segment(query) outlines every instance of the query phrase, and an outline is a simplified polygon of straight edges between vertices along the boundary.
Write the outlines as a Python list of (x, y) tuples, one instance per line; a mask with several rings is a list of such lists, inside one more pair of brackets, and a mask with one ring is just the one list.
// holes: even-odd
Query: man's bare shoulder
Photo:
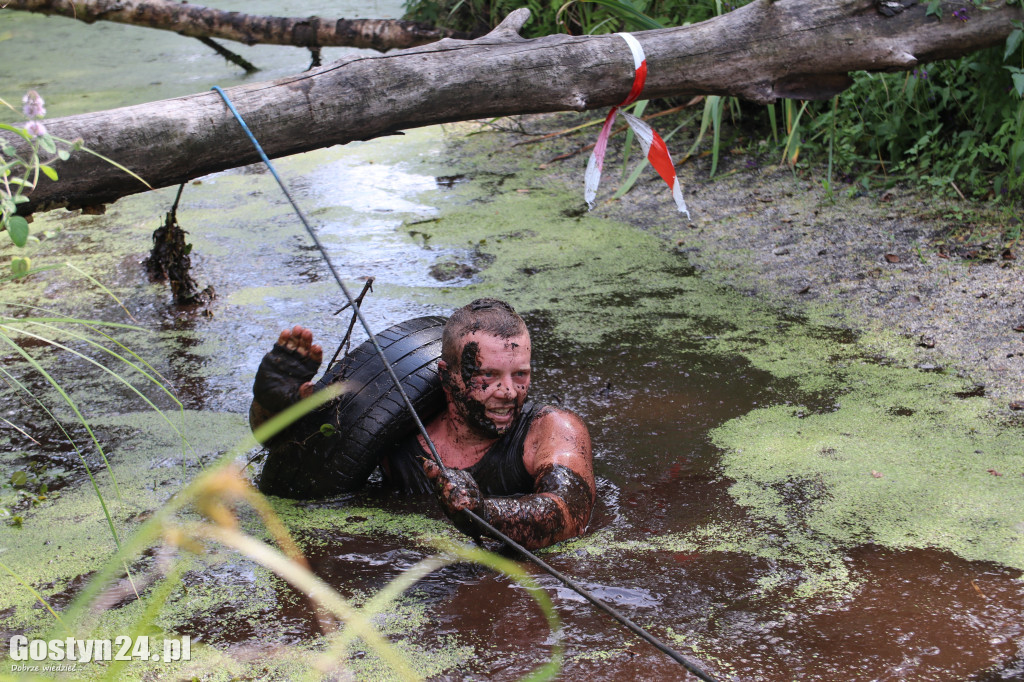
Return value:
[(551, 405), (544, 405), (538, 409), (535, 417), (530, 427), (530, 436), (536, 431), (538, 435), (544, 434), (570, 436), (576, 436), (585, 435), (589, 442), (589, 432), (586, 425), (580, 417), (570, 410)]
[(534, 475), (544, 467), (558, 465), (564, 466), (581, 475), (593, 489), (591, 442), (588, 429), (580, 417), (571, 411), (566, 409), (548, 405), (539, 409), (530, 427), (524, 449), (524, 464), (530, 474)]

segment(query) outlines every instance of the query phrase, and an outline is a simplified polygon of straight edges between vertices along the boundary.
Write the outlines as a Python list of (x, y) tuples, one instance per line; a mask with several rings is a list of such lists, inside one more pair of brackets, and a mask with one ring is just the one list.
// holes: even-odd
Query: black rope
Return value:
[(705, 682), (717, 682), (715, 679), (681, 654), (662, 642), (638, 625), (571, 579), (558, 571), (494, 527), (471, 510), (461, 510), (467, 515), (480, 527), (501, 540), (571, 589), (579, 594), (603, 611), (680, 664), (690, 672)]
[(426, 437), (426, 430), (404, 389), (371, 330), (358, 304), (336, 270), (324, 247), (278, 174), (271, 162), (243, 119), (223, 90), (218, 86), (212, 87), (221, 97), (240, 125), (277, 182), (318, 249), (322, 255), (330, 271), (359, 320), (404, 402), (421, 434), (425, 436), (431, 455), (443, 471), (447, 470), (429, 437)]
[[(333, 265), (325, 249), (258, 142), (228, 97), (219, 86), (213, 86), (214, 90), (220, 95), (254, 146), (287, 198), (320, 252), (378, 354), (425, 441), (433, 458), (443, 471), (447, 471), (412, 403), (362, 314), (359, 304), (351, 294)], [(706, 682), (717, 682), (714, 678), (681, 654), (659, 640), (612, 607), (592, 594), (574, 581), (559, 572), (470, 510), (463, 510), (478, 526), (485, 530), (493, 537), (503, 542), (635, 633), (680, 664), (689, 672)]]

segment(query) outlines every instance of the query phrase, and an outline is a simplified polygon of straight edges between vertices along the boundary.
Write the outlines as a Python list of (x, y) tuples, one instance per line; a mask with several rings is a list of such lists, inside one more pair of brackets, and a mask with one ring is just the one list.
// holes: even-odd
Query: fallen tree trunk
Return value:
[[(357, 140), (363, 140), (431, 124), (505, 115), (602, 108), (622, 102), (633, 84), (634, 66), (626, 42), (616, 35), (573, 37), (560, 34), (526, 41), (517, 34), (530, 12), (519, 9), (487, 36), (471, 41), (447, 40), (398, 53), (342, 60), (298, 76), (231, 88), (227, 93), (271, 158)], [(850, 84), (849, 71), (905, 71), (925, 62), (962, 55), (1003, 41), (1024, 11), (1001, 2), (963, 22), (927, 16), (924, 6), (903, 0), (909, 6), (897, 13), (887, 4), (884, 15), (873, 0), (757, 0), (749, 5), (699, 25), (635, 33), (647, 55), (648, 75), (644, 98), (706, 94), (734, 95), (765, 104), (780, 98), (822, 99), (844, 90)], [(88, 146), (136, 171), (155, 187), (174, 185), (213, 172), (257, 162), (258, 156), (217, 93), (209, 92), (174, 99), (46, 121), (51, 133), (66, 138), (83, 138)], [(101, 204), (145, 189), (139, 182), (94, 157), (79, 153), (60, 165), (60, 182), (42, 183), (33, 191), (27, 211)], [(945, 1), (942, 6), (947, 17), (961, 5)]]
[(73, 18), (90, 24), (101, 20), (172, 31), (189, 37), (226, 39), (252, 45), (258, 43), (312, 48), (323, 47), (347, 47), (366, 48), (382, 51), (408, 48), (433, 42), (446, 37), (465, 38), (469, 36), (423, 23), (398, 20), (370, 19), (326, 19), (317, 17), (291, 18), (261, 16), (221, 10), (167, 0), (81, 0), (72, 3), (65, 0), (5, 0), (2, 8)]

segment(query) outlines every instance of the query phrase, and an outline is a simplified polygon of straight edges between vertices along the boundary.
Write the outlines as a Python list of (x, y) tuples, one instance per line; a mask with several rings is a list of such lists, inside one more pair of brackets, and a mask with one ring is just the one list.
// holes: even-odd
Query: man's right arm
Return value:
[(472, 537), (479, 537), (480, 533), (469, 520), (459, 514), (462, 509), (471, 510), (511, 539), (529, 549), (542, 548), (584, 533), (595, 503), (596, 491), (592, 470), (591, 444), (588, 431), (582, 421), (573, 413), (555, 408), (545, 408), (532, 425), (525, 445), (524, 464), (534, 479), (534, 493), (512, 497), (483, 497), (474, 481), (467, 473), (456, 470), (446, 477), (432, 461), (423, 465), (429, 477), (440, 482), (440, 499), (447, 514), (461, 531)]

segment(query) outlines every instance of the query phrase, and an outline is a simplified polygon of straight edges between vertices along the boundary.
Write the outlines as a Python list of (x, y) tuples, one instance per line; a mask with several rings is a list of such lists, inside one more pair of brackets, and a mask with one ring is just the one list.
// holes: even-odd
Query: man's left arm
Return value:
[(548, 406), (532, 423), (524, 448), (524, 464), (528, 473), (534, 478), (534, 493), (515, 497), (482, 497), (469, 477), (470, 485), (463, 480), (443, 482), (441, 498), (452, 518), (457, 518), (459, 509), (471, 509), (497, 529), (528, 549), (542, 548), (582, 534), (590, 518), (596, 494), (593, 472), (590, 436), (584, 423), (573, 413)]

